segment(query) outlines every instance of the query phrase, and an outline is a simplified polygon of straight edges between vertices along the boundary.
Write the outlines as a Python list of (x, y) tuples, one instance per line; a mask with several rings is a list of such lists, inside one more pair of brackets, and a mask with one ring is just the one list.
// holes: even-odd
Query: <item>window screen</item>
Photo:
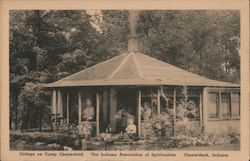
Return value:
[(240, 94), (238, 93), (233, 93), (231, 94), (232, 104), (232, 117), (235, 118), (239, 117), (240, 115)]
[(221, 114), (222, 118), (230, 118), (230, 101), (231, 103), (230, 98), (230, 93), (221, 93)]
[(217, 93), (209, 93), (209, 109), (208, 107), (209, 117), (212, 118), (218, 118), (219, 116), (219, 94)]

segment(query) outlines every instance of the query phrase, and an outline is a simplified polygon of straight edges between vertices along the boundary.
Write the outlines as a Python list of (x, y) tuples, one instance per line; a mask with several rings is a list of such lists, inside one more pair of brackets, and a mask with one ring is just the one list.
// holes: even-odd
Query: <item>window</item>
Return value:
[(200, 104), (200, 96), (191, 96), (193, 97), (189, 97), (188, 100), (188, 110), (186, 116), (187, 114), (187, 118), (192, 119), (199, 119), (200, 117), (200, 106), (199, 108)]
[(143, 89), (142, 92), (141, 98), (142, 116), (142, 120), (146, 121), (150, 121), (149, 120), (150, 117), (151, 119), (152, 115), (157, 114), (157, 107), (158, 103), (157, 98), (157, 90), (151, 89)]
[[(182, 88), (178, 88), (177, 90), (176, 88), (176, 116), (177, 120), (183, 118), (181, 117), (185, 117), (189, 119), (190, 120), (196, 120), (200, 118), (200, 113), (199, 108), (200, 110), (201, 89), (193, 88), (188, 88), (187, 91), (187, 98), (186, 102), (184, 99), (185, 99), (182, 92), (183, 89)], [(174, 97), (174, 89), (172, 88), (165, 88), (163, 94), (161, 94), (161, 105), (160, 103), (161, 108), (161, 112), (167, 113), (171, 113), (173, 111)]]
[(209, 104), (208, 108), (209, 118), (212, 119), (226, 119), (235, 118), (239, 118), (240, 114), (240, 97), (239, 92), (209, 92)]
[(230, 118), (230, 93), (221, 93), (221, 117), (224, 118)]
[(232, 117), (234, 118), (238, 118), (240, 115), (240, 94), (235, 92), (233, 93), (231, 93), (231, 97), (232, 107)]
[(209, 110), (208, 108), (209, 112), (209, 117), (212, 118), (218, 118), (219, 116), (219, 94), (217, 93), (210, 93), (209, 96)]

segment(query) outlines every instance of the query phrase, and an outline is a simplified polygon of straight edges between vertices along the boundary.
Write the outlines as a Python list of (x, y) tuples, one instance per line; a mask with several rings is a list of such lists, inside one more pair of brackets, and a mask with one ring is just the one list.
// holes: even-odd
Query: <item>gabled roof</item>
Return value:
[(50, 87), (59, 87), (82, 86), (96, 86), (119, 85), (178, 85), (196, 86), (227, 87), (239, 87), (239, 85), (231, 83), (209, 79), (205, 77), (192, 73), (169, 64), (141, 53), (137, 52), (131, 52), (120, 55), (108, 60), (64, 78), (53, 83), (50, 83), (45, 86)]

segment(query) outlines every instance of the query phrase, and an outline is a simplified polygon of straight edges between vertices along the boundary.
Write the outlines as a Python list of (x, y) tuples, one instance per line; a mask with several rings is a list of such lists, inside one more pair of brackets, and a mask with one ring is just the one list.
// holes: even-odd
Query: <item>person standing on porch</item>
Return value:
[(152, 112), (149, 102), (144, 102), (142, 112), (142, 116), (145, 122), (149, 122), (150, 117), (151, 119)]
[(92, 121), (94, 119), (94, 115), (95, 113), (94, 108), (92, 104), (92, 101), (88, 98), (86, 101), (86, 108), (84, 108), (83, 113), (83, 120), (86, 121)]

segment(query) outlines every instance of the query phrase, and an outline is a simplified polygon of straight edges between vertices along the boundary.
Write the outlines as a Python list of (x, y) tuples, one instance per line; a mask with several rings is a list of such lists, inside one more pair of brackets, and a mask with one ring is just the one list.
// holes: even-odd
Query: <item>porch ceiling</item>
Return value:
[(71, 75), (67, 77), (52, 83), (46, 84), (45, 87), (59, 87), (82, 86), (95, 86), (118, 85), (181, 85), (196, 86), (231, 87), (238, 87), (241, 85), (227, 82), (219, 81), (210, 79), (187, 71), (159, 60), (138, 52), (131, 52), (120, 55), (108, 60), (86, 69)]

